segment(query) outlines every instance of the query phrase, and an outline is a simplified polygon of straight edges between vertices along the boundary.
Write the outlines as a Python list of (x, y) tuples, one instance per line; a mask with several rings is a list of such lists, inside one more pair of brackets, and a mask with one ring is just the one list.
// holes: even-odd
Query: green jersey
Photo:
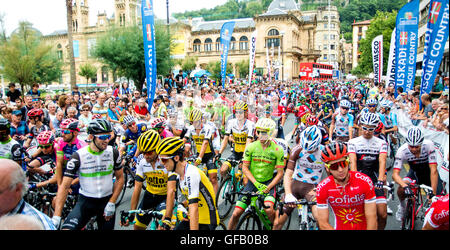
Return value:
[(284, 168), (284, 153), (283, 148), (271, 141), (270, 140), (270, 145), (265, 149), (263, 149), (260, 141), (259, 140), (247, 145), (245, 150), (243, 158), (243, 163), (250, 163), (250, 171), (254, 177), (258, 182), (264, 182), (272, 179), (275, 169), (280, 168)]

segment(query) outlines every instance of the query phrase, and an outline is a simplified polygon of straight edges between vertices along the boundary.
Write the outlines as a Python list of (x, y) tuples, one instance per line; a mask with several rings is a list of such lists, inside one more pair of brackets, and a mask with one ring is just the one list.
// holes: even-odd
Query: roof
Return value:
[(270, 12), (276, 9), (278, 9), (282, 11), (295, 10), (299, 10), (299, 9), (295, 1), (293, 0), (274, 0), (269, 6), (268, 11), (266, 12)]
[(48, 36), (64, 35), (68, 34), (67, 33), (67, 30), (57, 30), (47, 35)]
[(193, 23), (192, 31), (199, 31), (216, 30), (220, 30), (225, 22), (234, 21), (235, 21), (235, 29), (240, 28), (253, 28), (255, 27), (255, 23), (253, 19), (254, 18), (242, 18), (240, 19), (227, 20), (207, 21), (202, 21), (195, 24), (195, 26)]
[(263, 14), (259, 15), (260, 16), (269, 16), (282, 15), (286, 15), (287, 13), (286, 11), (276, 8), (271, 10), (270, 10), (267, 12)]
[(356, 22), (351, 25), (369, 25), (371, 21), (372, 20), (366, 20), (364, 21)]

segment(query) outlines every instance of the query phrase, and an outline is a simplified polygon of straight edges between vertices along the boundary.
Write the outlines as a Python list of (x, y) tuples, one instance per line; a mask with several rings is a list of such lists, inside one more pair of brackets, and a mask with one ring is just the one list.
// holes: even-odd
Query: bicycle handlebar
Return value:
[(270, 206), (266, 206), (264, 203), (264, 199), (270, 194), (266, 194), (264, 193), (262, 194), (258, 192), (245, 192), (239, 191), (241, 192), (233, 192), (231, 193), (243, 195), (249, 197), (249, 198), (253, 197), (257, 197), (260, 202), (262, 207), (266, 209), (270, 208)]
[[(160, 211), (150, 210), (144, 210), (138, 209), (136, 210), (131, 210), (127, 211), (123, 210), (120, 211), (120, 217), (122, 224), (125, 224), (131, 214), (146, 215), (150, 215), (151, 218), (155, 218), (159, 220), (161, 220), (164, 215)], [(131, 222), (129, 223), (134, 223), (132, 222)]]

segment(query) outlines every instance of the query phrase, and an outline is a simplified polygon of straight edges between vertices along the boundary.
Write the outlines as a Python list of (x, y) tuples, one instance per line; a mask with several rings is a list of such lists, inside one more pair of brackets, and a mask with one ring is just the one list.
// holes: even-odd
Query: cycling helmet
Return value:
[(276, 126), (275, 122), (272, 119), (268, 118), (259, 118), (255, 125), (255, 129), (258, 130), (264, 130), (270, 133), (270, 132), (274, 130)]
[(406, 141), (410, 146), (418, 146), (422, 144), (424, 140), (424, 136), (420, 128), (415, 126), (415, 127), (410, 128), (407, 132)]
[(44, 131), (40, 133), (39, 134), (36, 138), (39, 145), (53, 144), (54, 140), (55, 140), (55, 136), (53, 132), (51, 131)]
[(163, 117), (158, 117), (160, 118), (155, 118), (151, 121), (150, 126), (150, 128), (165, 128), (166, 119)]
[(308, 112), (307, 112), (301, 116), (301, 122), (304, 124), (306, 124), (307, 119), (312, 115)]
[(389, 109), (392, 108), (393, 104), (394, 103), (388, 100), (385, 100), (381, 102), (380, 105), (381, 107), (387, 109), (385, 108)]
[(346, 100), (348, 99), (344, 99), (340, 101), (340, 106), (344, 108), (351, 108), (351, 105), (350, 101)]
[(34, 108), (27, 112), (28, 117), (37, 117), (43, 115), (43, 113), (42, 109), (38, 109)]
[(248, 107), (247, 103), (243, 102), (244, 101), (239, 101), (235, 103), (234, 106), (234, 110), (242, 110), (247, 111), (248, 109)]
[(373, 98), (371, 98), (367, 100), (366, 105), (373, 105), (373, 104), (377, 105), (378, 103), (377, 99)]
[(0, 130), (7, 130), (9, 131), (10, 129), (10, 125), (11, 127), (9, 120), (3, 118), (1, 119), (0, 120)]
[(306, 124), (309, 126), (313, 126), (318, 124), (319, 120), (316, 116), (309, 116), (306, 120)]
[(312, 126), (307, 128), (301, 133), (300, 141), (302, 148), (307, 151), (316, 151), (318, 148), (322, 140), (322, 135), (320, 129), (316, 126)]
[(101, 118), (100, 119), (96, 119), (90, 122), (87, 129), (88, 134), (97, 134), (108, 133), (112, 132), (112, 126), (110, 122), (105, 119)]
[(193, 122), (198, 121), (202, 119), (202, 111), (198, 109), (195, 108), (191, 110), (188, 116), (188, 120), (191, 122)]
[(127, 126), (133, 123), (134, 122), (136, 122), (134, 116), (130, 115), (128, 115), (124, 117), (123, 122), (126, 126)]
[(347, 147), (345, 143), (339, 142), (336, 141), (329, 144), (325, 145), (321, 152), (321, 158), (324, 163), (326, 163), (340, 159), (347, 156), (348, 152), (347, 151)]
[(158, 144), (161, 140), (161, 139), (159, 135), (155, 130), (149, 130), (140, 135), (137, 141), (137, 146), (140, 152), (144, 152), (142, 153), (153, 151), (155, 150)]
[(156, 151), (158, 155), (171, 155), (182, 154), (184, 150), (184, 141), (178, 137), (167, 137), (160, 141), (156, 147)]
[(375, 129), (375, 133), (379, 134), (380, 133), (381, 133), (384, 127), (383, 121), (382, 123), (381, 120), (378, 124), (377, 128)]
[[(92, 119), (98, 119), (102, 117), (101, 114), (94, 114), (92, 117)], [(122, 123), (124, 119), (123, 118), (122, 116), (120, 119), (120, 120)]]
[(367, 112), (369, 113), (363, 113), (360, 119), (360, 123), (369, 126), (378, 126), (378, 124), (380, 120), (378, 114), (374, 113)]
[(60, 128), (63, 129), (68, 129), (74, 131), (80, 131), (79, 127), (78, 129), (78, 124), (79, 124), (78, 120), (73, 118), (70, 118), (63, 120), (60, 125)]

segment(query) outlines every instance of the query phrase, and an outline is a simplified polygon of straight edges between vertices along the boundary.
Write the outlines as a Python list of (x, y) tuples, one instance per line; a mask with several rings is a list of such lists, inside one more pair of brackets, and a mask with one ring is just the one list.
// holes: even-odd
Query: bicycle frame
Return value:
[[(404, 224), (408, 217), (411, 216), (411, 230), (414, 230), (415, 226), (416, 219), (419, 218), (423, 220), (425, 215), (426, 210), (431, 204), (428, 199), (427, 197), (424, 202), (424, 198), (422, 195), (422, 190), (424, 190), (426, 195), (430, 198), (432, 197), (433, 193), (433, 191), (431, 187), (421, 184), (423, 185), (410, 184), (410, 186), (413, 192), (413, 197), (407, 198), (411, 203), (412, 209), (412, 211), (411, 209), (412, 214), (405, 213), (402, 223), (402, 229), (406, 229)], [(422, 213), (421, 217), (418, 216), (421, 211)]]

